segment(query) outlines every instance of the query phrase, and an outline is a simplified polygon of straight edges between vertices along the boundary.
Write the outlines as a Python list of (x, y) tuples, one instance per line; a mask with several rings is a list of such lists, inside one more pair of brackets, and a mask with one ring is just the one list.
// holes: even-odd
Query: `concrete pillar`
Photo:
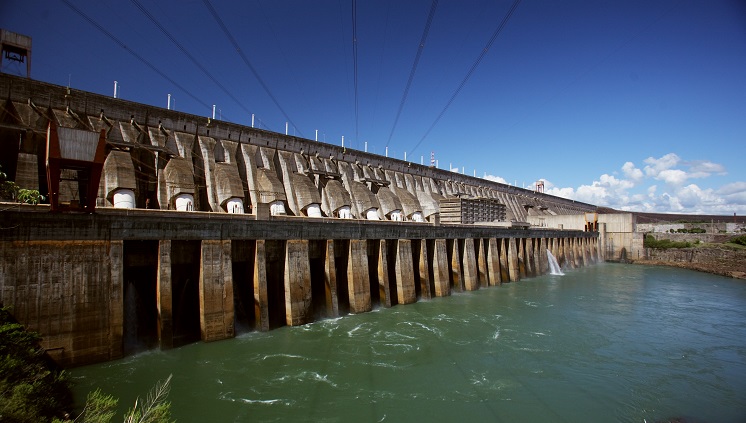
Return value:
[(385, 307), (391, 307), (392, 305), (389, 281), (387, 247), (387, 240), (380, 240), (378, 243), (378, 286), (380, 302)]
[(588, 246), (588, 238), (583, 237), (585, 238), (580, 238), (579, 242), (581, 250), (583, 262), (583, 266), (588, 266), (590, 263), (589, 253)]
[(497, 286), (502, 284), (500, 265), (500, 256), (496, 238), (489, 238), (486, 243), (486, 257), (487, 271), (489, 279), (489, 286)]
[(256, 240), (254, 267), (254, 274), (253, 278), (254, 288), (254, 298), (255, 314), (256, 330), (265, 331), (269, 331), (269, 316), (268, 293), (266, 271), (267, 260), (265, 240)]
[(500, 238), (498, 242), (499, 242), (499, 249), (500, 277), (500, 282), (508, 282), (511, 280), (509, 268), (510, 268), (508, 257), (508, 247), (509, 241), (504, 238)]
[(517, 248), (517, 242), (516, 238), (509, 238), (508, 243), (508, 257), (509, 277), (511, 282), (519, 281), (521, 277), (520, 274), (519, 260)]
[(464, 288), (468, 291), (478, 290), (480, 285), (478, 275), (474, 239), (468, 238), (464, 240), (463, 264)]
[(398, 304), (408, 304), (416, 302), (416, 296), (412, 250), (411, 240), (406, 239), (402, 239), (397, 241), (395, 270), (396, 278)]
[(573, 254), (575, 263), (575, 267), (579, 268), (583, 266), (582, 259), (583, 261), (582, 250), (580, 246), (580, 239), (576, 237), (572, 237), (573, 247)]
[(475, 240), (475, 246), (477, 257), (477, 270), (479, 283), (479, 287), (482, 288), (490, 286), (490, 279), (487, 268), (487, 256), (488, 240), (480, 238)]
[(201, 336), (203, 341), (212, 341), (230, 338), (234, 336), (234, 300), (232, 278), (231, 240), (201, 240), (201, 253), (199, 287), (200, 319)]
[(606, 223), (599, 223), (599, 234), (598, 253), (599, 261), (604, 262), (606, 259), (605, 253), (607, 248), (606, 245), (606, 240), (607, 234), (606, 227)]
[(546, 238), (539, 238), (538, 241), (538, 261), (537, 269), (538, 275), (545, 275), (548, 271), (548, 254), (547, 256), (548, 243)]
[(450, 288), (447, 253), (447, 244), (445, 239), (436, 239), (434, 243), (433, 260), (433, 272), (435, 295), (437, 297), (450, 296)]
[(567, 237), (562, 239), (565, 259), (568, 267), (571, 268), (575, 268), (574, 255), (573, 255), (571, 238)]
[(110, 359), (122, 358), (123, 352), (124, 306), (123, 291), (124, 276), (123, 273), (123, 241), (119, 241), (110, 241), (109, 250), (110, 270), (111, 280), (110, 284), (109, 321), (109, 355)]
[(326, 312), (328, 317), (335, 317), (339, 316), (338, 300), (337, 295), (337, 288), (336, 267), (334, 255), (334, 240), (326, 240), (326, 248), (324, 272), (325, 298)]
[(419, 259), (418, 264), (421, 297), (425, 299), (431, 299), (433, 294), (431, 291), (429, 272), (429, 267), (427, 249), (427, 240), (423, 238), (420, 242), (420, 246), (418, 254)]
[(598, 257), (597, 253), (598, 251), (597, 242), (598, 238), (593, 238), (589, 239), (589, 252), (591, 259), (593, 263), (597, 263), (598, 261)]
[(158, 333), (160, 348), (164, 350), (173, 348), (173, 320), (172, 297), (171, 247), (171, 240), (159, 240), (159, 247), (157, 285)]
[(527, 238), (525, 241), (525, 246), (526, 250), (525, 254), (526, 272), (527, 277), (533, 277), (537, 276), (536, 267), (536, 256), (534, 246), (535, 239), (531, 238)]
[(308, 240), (287, 240), (285, 244), (285, 270), (284, 279), (286, 324), (290, 326), (295, 326), (309, 323), (312, 319), (312, 300), (311, 277)]
[(451, 259), (451, 275), (453, 282), (453, 289), (460, 292), (464, 290), (464, 274), (462, 269), (460, 249), (459, 246), (459, 240), (454, 238)]
[(350, 309), (350, 313), (359, 313), (366, 312), (371, 310), (371, 303), (367, 253), (367, 240), (350, 240), (347, 274)]
[(524, 279), (527, 277), (526, 264), (526, 259), (525, 238), (518, 238), (516, 241), (517, 253), (518, 271), (518, 275), (519, 279)]

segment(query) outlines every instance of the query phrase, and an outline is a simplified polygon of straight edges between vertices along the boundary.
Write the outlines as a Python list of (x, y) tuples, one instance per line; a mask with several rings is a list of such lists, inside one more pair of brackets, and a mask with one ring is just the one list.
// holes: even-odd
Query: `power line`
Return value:
[(433, 0), (427, 20), (412, 67), (407, 84), (404, 91), (391, 131), (386, 144), (388, 146), (392, 138), (397, 125), (411, 86), (423, 49), (424, 51), (425, 42), (428, 36), (429, 30), (438, 4), (438, 0)]
[(198, 62), (196, 58), (187, 51), (182, 44), (177, 41), (160, 23), (138, 0), (131, 0), (134, 5), (147, 17), (148, 17), (155, 26), (185, 55), (214, 83), (239, 106), (246, 112), (251, 113), (235, 96), (212, 75), (203, 65)]
[(353, 54), (354, 94), (355, 125), (355, 139), (354, 141), (356, 144), (359, 136), (359, 129), (358, 84), (358, 75), (357, 44), (356, 14), (356, 0), (352, 0), (352, 31), (353, 35), (352, 40)]
[(65, 4), (105, 35), (140, 61), (152, 70), (179, 89), (193, 99), (208, 109), (212, 107), (195, 96), (189, 91), (157, 68), (151, 63), (143, 57), (131, 49), (124, 43), (91, 18), (67, 0), (62, 0)]
[(499, 35), (511, 17), (521, 0), (515, 0), (508, 12), (494, 32), (489, 40), (457, 88), (435, 120), (415, 146), (410, 150), (413, 154), (436, 125), (445, 113), (460, 92), (468, 81)]
[(209, 0), (203, 0), (203, 2), (211, 14), (233, 46), (238, 54), (253, 74), (262, 87), (287, 120), (291, 124), (295, 127), (301, 137), (304, 137), (302, 133), (296, 124), (292, 120), (281, 106), (267, 85), (260, 76), (241, 49), (236, 40), (226, 26), (212, 5)]

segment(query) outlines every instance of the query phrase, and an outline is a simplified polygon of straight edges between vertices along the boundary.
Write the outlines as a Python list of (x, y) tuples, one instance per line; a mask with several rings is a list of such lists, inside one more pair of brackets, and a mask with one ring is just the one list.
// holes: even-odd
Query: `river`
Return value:
[(120, 416), (138, 395), (145, 395), (155, 382), (173, 373), (171, 392), (172, 416), (179, 422), (404, 422), (427, 421), (550, 422), (652, 422), (682, 417), (695, 422), (746, 422), (746, 282), (682, 269), (606, 263), (569, 271), (563, 276), (549, 275), (418, 303), (264, 332), (248, 332), (226, 341), (193, 344), (168, 351), (149, 351), (112, 362), (71, 370), (79, 403), (87, 392), (97, 387), (120, 398)]

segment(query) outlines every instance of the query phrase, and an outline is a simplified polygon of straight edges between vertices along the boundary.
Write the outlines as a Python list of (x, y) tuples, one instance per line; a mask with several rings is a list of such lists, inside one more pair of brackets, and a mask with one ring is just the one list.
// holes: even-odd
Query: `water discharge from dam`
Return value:
[(564, 274), (557, 260), (554, 256), (549, 249), (546, 250), (547, 254), (548, 261), (550, 272), (550, 274), (555, 275), (564, 275)]
[(120, 414), (158, 380), (174, 374), (169, 398), (176, 421), (349, 421), (372, 422), (445, 421), (616, 421), (647, 422), (675, 418), (707, 422), (742, 422), (746, 414), (746, 287), (741, 281), (686, 270), (606, 263), (570, 271), (562, 278), (549, 275), (418, 303), (264, 332), (246, 332), (233, 339), (210, 343), (195, 343), (165, 352), (154, 350), (107, 363), (71, 370), (79, 403), (95, 387), (120, 398)]

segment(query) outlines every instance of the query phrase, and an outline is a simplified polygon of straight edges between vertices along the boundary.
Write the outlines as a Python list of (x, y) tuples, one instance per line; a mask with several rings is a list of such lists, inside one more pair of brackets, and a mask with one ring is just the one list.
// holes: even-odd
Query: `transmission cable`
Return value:
[(491, 37), (473, 64), (468, 72), (435, 120), (427, 130), (423, 136), (411, 150), (414, 153), (443, 116), (470, 78), (478, 66), (489, 50), (492, 45), (504, 28), (519, 4), (521, 0), (515, 0), (508, 12), (492, 35)]
[(152, 14), (137, 0), (131, 0), (134, 5), (176, 46), (185, 55), (214, 83), (239, 106), (247, 113), (251, 113), (235, 96), (212, 75), (203, 65), (199, 63), (195, 57), (188, 52), (178, 40), (168, 32)]
[(398, 110), (389, 136), (386, 145), (388, 147), (397, 125), (411, 86), (423, 49), (424, 51), (425, 42), (428, 36), (429, 30), (438, 4), (438, 0), (433, 0), (426, 23), (412, 67)]
[(356, 0), (352, 0), (352, 31), (353, 67), (354, 104), (355, 120), (355, 137), (354, 142), (357, 143), (359, 132), (359, 122), (358, 79), (358, 70), (357, 47), (356, 11)]
[(143, 57), (133, 50), (128, 47), (127, 45), (82, 11), (76, 7), (68, 0), (61, 0), (65, 4), (87, 21), (97, 29), (112, 40), (118, 45), (128, 52), (145, 65), (186, 94), (200, 104), (209, 109), (211, 106), (199, 99), (188, 90), (164, 73)]
[(278, 101), (262, 78), (241, 49), (236, 40), (226, 26), (209, 0), (203, 0), (203, 2), (213, 17), (233, 46), (238, 54), (246, 65), (251, 71), (259, 83), (286, 119), (298, 132), (301, 137), (305, 137), (304, 136), (296, 124), (292, 120), (281, 106)]

